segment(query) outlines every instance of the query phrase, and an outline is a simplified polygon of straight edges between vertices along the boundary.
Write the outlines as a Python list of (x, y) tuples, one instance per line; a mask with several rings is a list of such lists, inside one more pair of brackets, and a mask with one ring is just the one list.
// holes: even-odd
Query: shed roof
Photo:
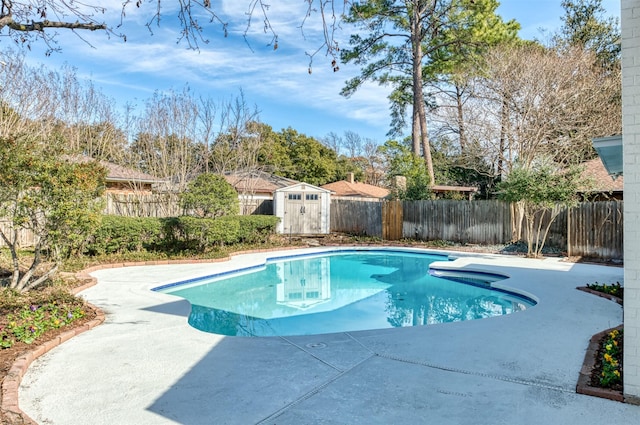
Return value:
[(316, 186), (303, 182), (297, 182), (297, 183), (289, 186), (280, 188), (275, 191), (278, 192), (286, 192), (307, 191), (305, 192), (314, 191), (327, 193), (331, 194), (331, 190)]

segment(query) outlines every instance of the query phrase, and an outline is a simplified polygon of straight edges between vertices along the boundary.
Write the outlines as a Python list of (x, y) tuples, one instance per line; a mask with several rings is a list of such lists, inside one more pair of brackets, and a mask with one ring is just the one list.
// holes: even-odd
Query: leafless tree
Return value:
[(50, 83), (56, 85), (57, 103), (60, 110), (59, 117), (61, 130), (72, 151), (85, 156), (101, 160), (121, 163), (126, 143), (125, 133), (119, 128), (119, 117), (114, 108), (115, 101), (109, 98), (96, 88), (91, 81), (79, 81), (75, 69), (66, 66)]
[(105, 96), (88, 81), (79, 80), (74, 68), (67, 67), (58, 72), (44, 67), (32, 67), (27, 64), (23, 54), (8, 50), (0, 52), (0, 102), (5, 111), (0, 117), (0, 135), (17, 134), (26, 131), (49, 137), (56, 135), (63, 137), (71, 152), (99, 159), (113, 160), (121, 155), (125, 145), (124, 135), (118, 128), (118, 118), (113, 107), (113, 101)]
[(365, 183), (377, 186), (382, 185), (385, 177), (384, 160), (380, 152), (380, 145), (373, 140), (365, 137), (362, 151), (363, 151), (362, 157), (366, 160), (365, 179)]
[(360, 156), (362, 150), (363, 140), (361, 136), (357, 133), (350, 130), (344, 131), (344, 146), (347, 151), (350, 158), (354, 158)]
[(254, 124), (258, 122), (259, 116), (258, 108), (249, 106), (242, 91), (239, 96), (231, 100), (218, 102), (217, 104), (210, 104), (209, 122), (216, 122), (217, 130), (209, 132), (211, 141), (209, 146), (210, 152), (209, 165), (212, 171), (221, 174), (242, 170), (247, 171), (255, 169), (258, 163), (258, 155), (261, 145), (261, 139), (259, 127)]
[(338, 157), (340, 154), (341, 148), (344, 144), (344, 140), (337, 134), (335, 132), (331, 131), (321, 140), (323, 144), (333, 150)]
[[(205, 30), (213, 25), (227, 37), (229, 24), (221, 12), (221, 6), (216, 6), (209, 0), (179, 0), (175, 6), (170, 8), (170, 2), (158, 0), (142, 0), (104, 1), (88, 0), (84, 2), (61, 0), (0, 0), (0, 34), (11, 38), (15, 43), (29, 47), (33, 42), (42, 41), (48, 46), (48, 53), (59, 49), (56, 42), (56, 30), (63, 29), (72, 31), (79, 37), (88, 42), (82, 35), (83, 31), (104, 31), (108, 36), (112, 36), (126, 41), (127, 35), (121, 31), (128, 15), (140, 10), (148, 16), (145, 24), (151, 34), (164, 18), (172, 15), (177, 18), (180, 26), (179, 41), (185, 41), (190, 48), (196, 49), (210, 41), (205, 35)], [(339, 49), (335, 35), (349, 1), (339, 2), (332, 0), (304, 0), (306, 10), (300, 17), (300, 31), (309, 26), (307, 21), (316, 16), (320, 18), (320, 29), (323, 41), (314, 52), (307, 53), (310, 59), (310, 71), (313, 58), (319, 53), (324, 52), (335, 60)], [(278, 49), (278, 28), (273, 26), (269, 16), (270, 3), (264, 0), (247, 0), (243, 16), (246, 20), (245, 39), (253, 26), (260, 25), (265, 33), (271, 37), (271, 44), (274, 49)]]
[(50, 134), (56, 122), (56, 114), (58, 110), (57, 95), (51, 81), (57, 78), (57, 74), (43, 67), (36, 68), (28, 66), (23, 55), (10, 50), (0, 52), (0, 105), (2, 109), (0, 115), (0, 137), (22, 134), (28, 132), (35, 137), (40, 137)]
[(172, 191), (180, 192), (185, 189), (189, 180), (203, 170), (203, 165), (198, 154), (197, 144), (198, 110), (196, 101), (187, 88), (180, 92), (173, 91), (163, 94), (156, 92), (153, 97), (147, 100), (144, 110), (135, 120), (136, 138), (130, 147), (131, 155), (130, 161), (133, 166), (137, 165), (144, 171), (156, 177), (165, 179), (169, 182)]
[(477, 108), (480, 120), (467, 122), (477, 135), (484, 133), (483, 142), (487, 151), (491, 150), (493, 158), (503, 162), (505, 172), (510, 171), (517, 160), (525, 168), (541, 156), (551, 155), (556, 163), (568, 165), (579, 163), (592, 156), (591, 138), (619, 134), (621, 130), (621, 88), (619, 71), (603, 72), (601, 67), (597, 67), (593, 53), (583, 49), (555, 50), (533, 45), (494, 48), (485, 58), (482, 76), (476, 80), (477, 97), (470, 107)]

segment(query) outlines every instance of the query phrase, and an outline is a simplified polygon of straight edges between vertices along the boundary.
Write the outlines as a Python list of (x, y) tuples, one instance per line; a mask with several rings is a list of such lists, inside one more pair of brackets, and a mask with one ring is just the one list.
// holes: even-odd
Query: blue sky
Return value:
[[(199, 51), (190, 50), (184, 42), (176, 44), (178, 27), (171, 18), (174, 1), (164, 0), (165, 17), (151, 35), (144, 25), (154, 8), (129, 8), (123, 29), (127, 36), (127, 43), (99, 32), (79, 32), (86, 42), (68, 31), (60, 31), (57, 38), (62, 51), (46, 58), (39, 47), (28, 53), (30, 63), (42, 63), (54, 70), (66, 63), (76, 68), (79, 76), (89, 79), (120, 107), (128, 103), (142, 107), (145, 100), (151, 97), (154, 91), (181, 90), (187, 85), (197, 94), (218, 101), (231, 100), (243, 92), (248, 104), (258, 108), (262, 120), (278, 131), (289, 126), (309, 136), (321, 138), (332, 132), (342, 136), (347, 130), (381, 143), (385, 141), (390, 122), (387, 98), (388, 88), (369, 84), (347, 99), (339, 95), (344, 82), (359, 73), (356, 67), (341, 65), (339, 72), (333, 72), (330, 59), (321, 53), (314, 58), (313, 72), (308, 74), (309, 56), (305, 53), (315, 51), (319, 44), (319, 21), (313, 18), (305, 23), (303, 36), (300, 25), (306, 9), (302, 0), (273, 1), (268, 15), (279, 36), (278, 49), (274, 51), (271, 36), (264, 33), (259, 19), (250, 27), (246, 43), (243, 36), (246, 26), (246, 15), (248, 0), (222, 1), (221, 15), (229, 22), (229, 35), (225, 39), (216, 24), (208, 25), (204, 33), (210, 43), (201, 45)], [(562, 13), (561, 0), (502, 0), (498, 12), (505, 20), (516, 19), (521, 25), (520, 37), (529, 39), (545, 37), (541, 29), (549, 33), (559, 28)], [(123, 0), (104, 0), (99, 3), (114, 12), (105, 14), (106, 23), (119, 22), (119, 6)], [(621, 0), (603, 0), (608, 15), (619, 17)]]

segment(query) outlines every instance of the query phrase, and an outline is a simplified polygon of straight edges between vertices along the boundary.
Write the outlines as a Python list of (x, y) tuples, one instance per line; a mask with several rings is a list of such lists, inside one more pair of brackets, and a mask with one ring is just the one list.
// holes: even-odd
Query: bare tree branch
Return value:
[[(47, 20), (39, 22), (32, 22), (27, 24), (14, 22), (11, 19), (6, 25), (10, 28), (16, 31), (30, 32), (31, 31), (43, 31), (47, 28), (57, 28), (78, 29), (95, 31), (96, 30), (106, 30), (107, 28), (106, 24), (79, 23), (79, 22), (72, 23), (68, 22), (50, 21)], [(0, 28), (2, 28), (2, 21), (0, 21)]]

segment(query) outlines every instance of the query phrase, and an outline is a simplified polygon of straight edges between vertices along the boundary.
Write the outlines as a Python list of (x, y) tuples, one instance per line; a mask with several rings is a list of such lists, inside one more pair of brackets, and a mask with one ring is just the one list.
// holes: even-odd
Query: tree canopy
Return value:
[(581, 177), (581, 168), (576, 166), (565, 168), (559, 167), (551, 161), (542, 159), (526, 167), (517, 167), (512, 170), (507, 179), (498, 185), (498, 191), (500, 198), (506, 201), (519, 204), (523, 210), (526, 226), (526, 236), (529, 256), (538, 257), (542, 255), (542, 251), (551, 225), (560, 212), (559, 206), (571, 207), (577, 203), (579, 190), (585, 183)]
[(555, 36), (556, 43), (562, 46), (578, 46), (589, 50), (595, 53), (599, 64), (606, 68), (612, 68), (620, 66), (621, 45), (620, 40), (621, 36), (617, 18), (604, 16), (605, 10), (602, 5), (602, 0), (562, 0), (562, 6), (565, 12), (561, 18), (563, 25)]
[(350, 48), (342, 50), (341, 60), (362, 66), (360, 75), (348, 81), (342, 91), (343, 95), (350, 96), (367, 81), (391, 85), (393, 90), (390, 100), (396, 129), (402, 126), (407, 105), (411, 105), (412, 151), (415, 156), (423, 155), (431, 185), (435, 178), (427, 125), (427, 104), (429, 100), (424, 91), (425, 80), (432, 81), (436, 75), (450, 73), (467, 58), (467, 52), (514, 35), (519, 27), (515, 22), (503, 23), (501, 18), (495, 14), (498, 2), (494, 0), (455, 0), (439, 1), (417, 0), (387, 1), (372, 0), (352, 4), (346, 21), (357, 25), (360, 30), (350, 36)]
[[(0, 228), (0, 236), (10, 251), (12, 270), (9, 287), (21, 291), (30, 289), (42, 283), (57, 271), (60, 261), (81, 248), (90, 232), (98, 226), (102, 207), (100, 195), (104, 189), (106, 170), (95, 161), (75, 161), (64, 155), (65, 150), (61, 140), (43, 140), (24, 134), (0, 138), (0, 216), (8, 220), (7, 227)], [(21, 229), (29, 229), (36, 237), (31, 264), (24, 270), (21, 264), (22, 253), (18, 236)]]

